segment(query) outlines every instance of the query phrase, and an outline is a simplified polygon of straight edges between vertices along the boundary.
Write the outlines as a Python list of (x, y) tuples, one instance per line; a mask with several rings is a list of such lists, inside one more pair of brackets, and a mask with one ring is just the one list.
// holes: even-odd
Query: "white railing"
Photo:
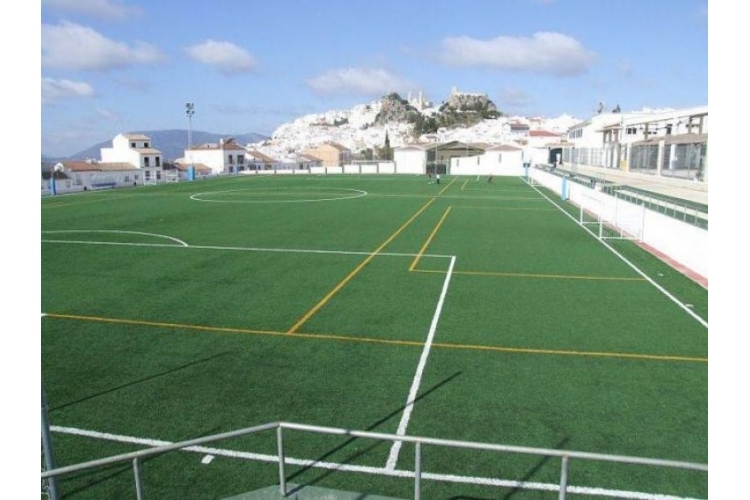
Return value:
[[(173, 451), (194, 447), (213, 442), (276, 429), (277, 435), (277, 456), (280, 494), (284, 497), (288, 494), (286, 480), (283, 430), (287, 429), (322, 434), (337, 435), (386, 441), (414, 443), (415, 447), (414, 469), (405, 471), (386, 468), (360, 468), (359, 472), (381, 475), (414, 478), (414, 499), (421, 499), (421, 483), (423, 479), (438, 479), (444, 481), (464, 483), (471, 479), (460, 476), (444, 476), (422, 472), (422, 449), (424, 445), (480, 450), (561, 458), (561, 462), (559, 486), (552, 485), (559, 493), (559, 499), (564, 500), (569, 489), (567, 482), (568, 469), (571, 459), (610, 462), (672, 468), (708, 472), (708, 464), (563, 450), (515, 446), (380, 433), (284, 422), (276, 422), (157, 447), (49, 470), (41, 472), (42, 480), (123, 462), (132, 462), (136, 495), (137, 500), (144, 499), (142, 477), (140, 466), (143, 459)], [(311, 466), (316, 463), (310, 460)]]

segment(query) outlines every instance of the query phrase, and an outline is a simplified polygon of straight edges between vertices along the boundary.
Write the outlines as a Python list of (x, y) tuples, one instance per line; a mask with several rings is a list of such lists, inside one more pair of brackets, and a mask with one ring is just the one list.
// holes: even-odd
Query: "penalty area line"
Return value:
[[(396, 434), (400, 436), (404, 436), (409, 423), (410, 417), (416, 400), (425, 366), (432, 346), (439, 319), (443, 306), (456, 260), (456, 256), (452, 256), (450, 262), (449, 267), (430, 327), (428, 334), (408, 396), (405, 408), (397, 430)], [(394, 471), (403, 441), (394, 441), (385, 466), (385, 470)]]

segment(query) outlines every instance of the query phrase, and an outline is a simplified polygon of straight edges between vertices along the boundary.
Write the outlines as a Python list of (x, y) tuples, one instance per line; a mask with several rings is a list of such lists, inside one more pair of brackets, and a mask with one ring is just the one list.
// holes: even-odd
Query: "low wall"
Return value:
[(708, 234), (707, 230), (614, 197), (591, 187), (572, 182), (565, 178), (537, 169), (530, 169), (529, 175), (540, 184), (561, 196), (565, 190), (569, 201), (601, 217), (601, 219), (633, 236), (643, 243), (674, 260), (681, 265), (704, 278), (708, 279), (708, 263), (709, 259)]

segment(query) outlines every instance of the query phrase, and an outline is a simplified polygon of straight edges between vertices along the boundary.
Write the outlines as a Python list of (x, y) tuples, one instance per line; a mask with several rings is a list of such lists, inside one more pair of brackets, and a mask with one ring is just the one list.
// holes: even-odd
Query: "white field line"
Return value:
[[(529, 482), (482, 477), (464, 476), (424, 472), (420, 475), (423, 479), (455, 483), (546, 491), (559, 491), (559, 484)], [(415, 478), (414, 470), (399, 470), (368, 466), (335, 463), (285, 457), (286, 464), (347, 472), (354, 472), (402, 478)], [(52, 432), (138, 445), (153, 447), (170, 445), (175, 443), (167, 441), (121, 435), (60, 426), (50, 426)], [(632, 500), (702, 500), (694, 498), (638, 492), (578, 486), (568, 486), (566, 491), (572, 494), (593, 495)], [(278, 463), (278, 455), (271, 455), (200, 446), (191, 446), (181, 450), (200, 454), (273, 463)]]
[[(404, 412), (396, 432), (397, 435), (402, 436), (406, 434), (406, 431), (421, 382), (421, 380), (431, 348), (449, 285), (455, 263), (456, 257), (452, 256), (443, 286), (430, 327), (428, 334), (408, 396)], [(394, 441), (389, 454), (385, 467), (386, 470), (395, 470), (399, 455), (402, 445), (402, 441)]]
[[(342, 188), (334, 188), (346, 191), (350, 191), (355, 193), (354, 195), (337, 197), (332, 198), (306, 199), (280, 200), (216, 200), (199, 198), (200, 196), (216, 194), (227, 193), (242, 191), (253, 191), (252, 187), (247, 189), (241, 189), (218, 191), (203, 192), (194, 194), (189, 197), (191, 200), (203, 202), (222, 203), (260, 204), (294, 203), (309, 202), (332, 201), (360, 198), (369, 195), (366, 191), (356, 189)], [(281, 195), (286, 194), (282, 191), (278, 191)], [(262, 193), (266, 193), (266, 191), (255, 190)]]
[(622, 255), (605, 241), (600, 239), (596, 234), (571, 215), (560, 206), (533, 185), (529, 185), (535, 190), (557, 208), (613, 253), (635, 271), (671, 300), (706, 328), (708, 329), (708, 322), (702, 318), (656, 282), (644, 272)]
[(188, 244), (181, 240), (165, 235), (150, 233), (133, 231), (113, 230), (50, 230), (44, 231), (43, 229), (42, 233), (107, 233), (130, 234), (150, 236), (167, 239), (171, 240), (176, 242), (182, 246), (188, 246)]
[[(357, 251), (323, 250), (308, 249), (278, 248), (242, 247), (232, 247), (201, 245), (189, 245), (178, 240), (175, 241), (180, 241), (180, 248), (229, 251), (264, 252), (273, 253), (298, 253), (321, 254), (341, 255), (370, 256), (373, 252)], [(69, 244), (125, 246), (144, 247), (156, 247), (173, 248), (177, 246), (172, 244), (143, 243), (127, 242), (88, 241), (84, 240), (48, 240), (42, 239), (41, 243), (60, 243)], [(420, 254), (412, 253), (400, 253), (378, 252), (376, 256), (401, 257), (415, 257)], [(427, 254), (423, 254), (420, 256), (431, 258), (451, 258), (451, 255)], [(56, 232), (54, 231), (43, 231), (46, 232)]]

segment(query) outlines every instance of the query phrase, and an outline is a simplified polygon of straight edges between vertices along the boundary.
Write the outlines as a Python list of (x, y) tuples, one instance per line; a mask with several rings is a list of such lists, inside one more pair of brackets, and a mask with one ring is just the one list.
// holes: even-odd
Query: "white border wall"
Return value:
[[(708, 231), (666, 215), (625, 202), (595, 189), (538, 169), (530, 169), (529, 175), (538, 183), (556, 193), (562, 196), (564, 181), (567, 186), (569, 201), (579, 206), (583, 206), (590, 210), (599, 205), (599, 216), (606, 221), (613, 221), (621, 226), (627, 226), (621, 228), (632, 235), (639, 236), (639, 240), (694, 272), (707, 279), (709, 258)], [(591, 199), (599, 200), (592, 204)]]

